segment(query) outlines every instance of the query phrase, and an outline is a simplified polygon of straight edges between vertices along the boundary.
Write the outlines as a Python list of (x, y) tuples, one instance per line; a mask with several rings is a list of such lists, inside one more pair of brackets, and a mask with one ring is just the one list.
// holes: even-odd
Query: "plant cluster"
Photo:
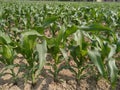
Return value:
[[(68, 69), (73, 73), (77, 81), (79, 84), (79, 80), (85, 76), (83, 72), (89, 68), (96, 68), (95, 72), (100, 78), (100, 76), (106, 79), (111, 85), (114, 89), (119, 75), (119, 70), (116, 64), (120, 59), (114, 56), (120, 52), (120, 10), (119, 6), (117, 9), (107, 6), (103, 8), (103, 5), (96, 6), (94, 3), (93, 6), (79, 6), (77, 7), (69, 5), (63, 4), (59, 4), (52, 6), (49, 4), (41, 5), (36, 3), (32, 4), (32, 3), (27, 4), (27, 3), (22, 4), (21, 2), (15, 2), (9, 3), (1, 2), (0, 7), (1, 5), (0, 12), (0, 62), (5, 65), (0, 75), (1, 76), (8, 74), (12, 76), (14, 83), (17, 83), (17, 79), (19, 78), (19, 74), (23, 69), (27, 71), (22, 75), (25, 81), (30, 80), (33, 86), (35, 85), (41, 72), (43, 68), (46, 63), (46, 58), (48, 53), (50, 54), (54, 62), (48, 64), (53, 68), (50, 72), (53, 76), (55, 82), (59, 81), (59, 72), (64, 69)], [(15, 63), (15, 59), (19, 53), (21, 54), (27, 63), (21, 64)], [(18, 72), (14, 72), (14, 68), (19, 68)], [(69, 64), (72, 60), (76, 64), (74, 65)], [(6, 73), (6, 70), (10, 70), (10, 72)], [(90, 62), (88, 63), (85, 62)]]

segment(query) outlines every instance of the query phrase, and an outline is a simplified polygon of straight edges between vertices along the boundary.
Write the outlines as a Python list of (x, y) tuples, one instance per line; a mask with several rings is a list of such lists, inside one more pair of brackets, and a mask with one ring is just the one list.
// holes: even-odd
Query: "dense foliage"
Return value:
[[(41, 71), (46, 64), (46, 60), (47, 54), (50, 54), (54, 62), (49, 64), (54, 69), (49, 72), (54, 76), (54, 81), (59, 81), (59, 72), (64, 69), (67, 69), (73, 72), (78, 83), (81, 78), (85, 76), (83, 72), (89, 68), (96, 68), (90, 70), (94, 70), (95, 74), (100, 77), (101, 76), (105, 78), (111, 85), (114, 89), (119, 75), (119, 69), (116, 64), (120, 59), (116, 56), (120, 51), (120, 5), (116, 4), (90, 3), (79, 4), (75, 3), (67, 3), (53, 2), (55, 3), (42, 2), (42, 4), (37, 2), (4, 2), (0, 1), (0, 59), (1, 63), (6, 64), (0, 75), (2, 76), (6, 74), (12, 75), (15, 84), (19, 77), (19, 73), (26, 69), (26, 73), (22, 74), (25, 80), (31, 80), (33, 85), (35, 84), (39, 76), (42, 72)], [(19, 53), (23, 56), (27, 63), (21, 64), (15, 63), (15, 59)], [(19, 67), (18, 72), (14, 72), (14, 67)], [(74, 61), (75, 65), (70, 64), (71, 61)], [(6, 73), (5, 71), (9, 70), (12, 72)], [(59, 65), (63, 63), (63, 65)]]

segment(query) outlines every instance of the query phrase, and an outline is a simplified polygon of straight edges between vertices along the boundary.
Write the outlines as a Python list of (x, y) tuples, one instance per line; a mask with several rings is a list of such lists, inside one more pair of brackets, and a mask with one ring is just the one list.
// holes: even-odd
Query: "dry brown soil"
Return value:
[[(13, 85), (11, 78), (11, 76), (10, 75), (6, 75), (1, 78), (0, 79), (0, 90), (111, 90), (110, 85), (103, 79), (101, 79), (97, 81), (96, 80), (94, 76), (88, 76), (80, 80), (80, 84), (78, 85), (75, 79), (73, 74), (68, 70), (62, 70), (59, 74), (60, 82), (56, 83), (55, 81), (54, 83), (53, 76), (47, 71), (52, 67), (46, 66), (45, 66), (42, 74), (39, 78), (38, 82), (37, 83), (33, 88), (30, 83), (31, 82), (24, 83), (24, 82), (23, 78), (20, 78), (17, 83), (17, 85)], [(20, 56), (21, 57), (17, 57), (17, 59), (15, 60), (18, 64), (19, 63), (24, 59)], [(120, 90), (120, 81), (118, 80), (117, 86), (116, 90)], [(1, 71), (4, 66), (3, 64), (0, 64), (0, 69)]]

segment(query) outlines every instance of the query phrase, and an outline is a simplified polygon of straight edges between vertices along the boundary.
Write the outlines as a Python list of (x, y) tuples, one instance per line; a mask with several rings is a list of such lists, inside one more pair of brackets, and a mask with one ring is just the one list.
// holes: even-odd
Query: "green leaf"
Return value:
[(2, 45), (7, 44), (7, 42), (4, 38), (0, 36), (0, 44)]
[(47, 44), (45, 39), (42, 43), (43, 44), (38, 44), (36, 45), (36, 49), (38, 53), (39, 59), (39, 71), (41, 71), (41, 70), (45, 64), (46, 60), (47, 48)]
[(13, 27), (12, 29), (11, 27), (11, 30), (17, 33), (22, 33), (20, 32), (22, 31), (17, 28)]
[(117, 52), (120, 52), (120, 38), (117, 33)]
[(88, 54), (90, 58), (95, 65), (98, 69), (98, 70), (103, 77), (106, 77), (105, 69), (104, 66), (102, 58), (101, 60), (101, 55), (98, 50), (88, 50)]
[(38, 32), (34, 30), (29, 30), (31, 31), (26, 31), (22, 33), (21, 46), (20, 45), (22, 52), (22, 53), (25, 57), (26, 55), (28, 59), (32, 54), (35, 48), (37, 36), (38, 37), (44, 36), (38, 33)]
[(73, 25), (70, 27), (65, 31), (64, 38), (66, 38), (77, 31), (78, 29), (76, 25)]
[(110, 58), (108, 62), (108, 65), (110, 74), (110, 78), (112, 86), (114, 86), (116, 83), (118, 73), (118, 69), (115, 63), (115, 59), (111, 58)]
[[(31, 55), (32, 51), (34, 50), (36, 43), (36, 38), (38, 37), (34, 36), (24, 36), (23, 40), (22, 38), (22, 44), (21, 42), (23, 51), (24, 53), (25, 51), (25, 54), (29, 55), (28, 56)], [(29, 53), (30, 53), (30, 54), (29, 54)]]
[(33, 29), (37, 31), (39, 33), (43, 35), (44, 33), (44, 28), (39, 26), (35, 26)]
[(64, 38), (65, 40), (64, 35), (64, 30), (65, 32), (64, 28), (61, 28), (61, 30), (59, 30), (57, 37), (55, 39), (56, 46), (59, 46), (61, 44), (59, 43), (63, 41)]
[(1, 31), (0, 32), (0, 44), (7, 44), (11, 43), (11, 41), (10, 37)]
[(22, 33), (22, 37), (29, 36), (44, 36), (42, 35), (36, 31), (34, 30), (28, 30), (30, 31), (26, 31)]
[(61, 53), (62, 51), (63, 56), (66, 61), (68, 60), (68, 53), (64, 50), (66, 49), (60, 48)]
[(56, 16), (51, 16), (53, 17), (48, 17), (44, 20), (43, 25), (43, 27), (47, 26), (56, 21), (58, 17)]
[(98, 49), (100, 47), (102, 50), (104, 48), (103, 41), (103, 40), (96, 36), (95, 35), (97, 42), (99, 43), (98, 47), (99, 45)]
[(55, 38), (46, 38), (48, 46), (48, 48), (54, 47), (56, 45), (55, 40)]
[(83, 35), (81, 31), (77, 31), (74, 35), (74, 40), (76, 41), (76, 45), (79, 45), (81, 50), (82, 50), (83, 37)]
[(107, 27), (100, 24), (92, 24), (88, 26), (84, 26), (80, 27), (80, 30), (89, 31), (111, 31), (111, 29)]
[(2, 46), (3, 50), (2, 54), (4, 58), (9, 59), (13, 58), (12, 57), (12, 51), (11, 47), (10, 47), (6, 45)]
[(83, 57), (87, 55), (87, 50), (81, 50), (81, 54)]
[(2, 54), (3, 50), (3, 49), (0, 45), (0, 54)]
[(109, 45), (110, 51), (109, 56), (108, 54), (108, 58), (112, 58), (116, 52), (117, 47), (115, 46), (117, 45), (112, 44), (114, 45)]

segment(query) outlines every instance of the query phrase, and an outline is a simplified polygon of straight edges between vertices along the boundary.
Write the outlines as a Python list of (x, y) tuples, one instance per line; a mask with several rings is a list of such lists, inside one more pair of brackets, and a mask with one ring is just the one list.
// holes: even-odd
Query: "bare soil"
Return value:
[[(34, 87), (31, 86), (30, 82), (24, 83), (24, 79), (23, 78), (19, 78), (18, 82), (17, 80), (17, 85), (14, 85), (13, 83), (10, 75), (6, 75), (0, 78), (0, 90), (111, 90), (110, 84), (105, 80), (101, 78), (101, 79), (97, 81), (96, 78), (97, 77), (92, 76), (88, 76), (80, 80), (80, 84), (77, 84), (76, 80), (73, 74), (74, 73), (72, 73), (68, 70), (67, 69), (63, 70), (59, 73), (59, 81), (61, 82), (54, 82), (53, 77), (49, 72), (48, 70), (52, 68), (48, 66), (45, 66), (41, 75), (40, 76), (38, 81)], [(15, 60), (17, 64), (22, 62), (20, 61), (24, 59), (20, 56)], [(120, 90), (120, 80), (118, 80), (117, 86), (115, 90)], [(3, 64), (0, 64), (0, 72), (4, 66)], [(14, 70), (17, 71), (17, 69)], [(21, 74), (22, 76), (22, 73)]]

